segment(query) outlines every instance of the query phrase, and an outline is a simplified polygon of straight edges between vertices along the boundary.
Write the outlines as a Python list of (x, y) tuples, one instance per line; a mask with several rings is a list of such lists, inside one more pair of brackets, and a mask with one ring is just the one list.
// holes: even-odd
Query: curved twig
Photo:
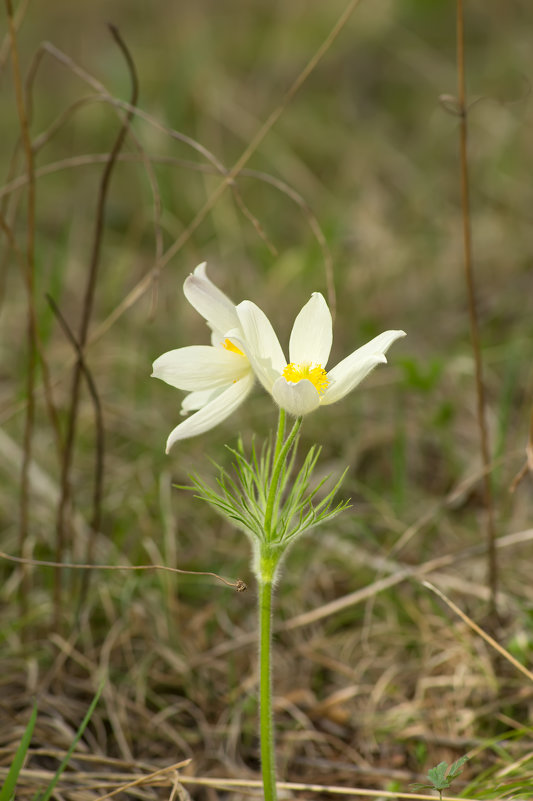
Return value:
[(496, 555), (496, 538), (491, 478), (489, 468), (491, 460), (489, 438), (486, 416), (486, 400), (478, 318), (476, 304), (476, 294), (472, 252), (467, 145), (468, 132), (465, 81), (463, 0), (457, 0), (457, 41), (458, 105), (460, 125), (460, 164), (461, 198), (463, 231), (464, 267), (467, 290), (471, 341), (475, 365), (475, 378), (477, 405), (477, 419), (479, 431), (482, 462), (485, 469), (483, 478), (484, 500), (486, 515), (486, 528), (488, 567), (488, 583), (490, 591), (490, 612), (495, 615), (498, 584), (498, 567)]
[[(28, 119), (22, 84), (15, 25), (11, 0), (5, 0), (8, 22), (12, 61), (13, 79), (23, 148), (25, 157), (28, 180), (27, 213), (26, 275), (28, 311), (27, 309), (27, 329), (28, 361), (26, 377), (26, 387), (27, 401), (24, 431), (24, 454), (21, 472), (19, 533), (19, 550), (22, 555), (25, 550), (29, 525), (29, 468), (32, 456), (32, 444), (35, 414), (35, 399), (34, 395), (37, 360), (37, 334), (34, 290), (35, 268), (35, 180), (34, 163)], [(29, 576), (25, 570), (21, 584), (20, 599), (21, 609), (24, 615), (27, 607), (28, 587)]]
[[(95, 227), (92, 249), (84, 297), (80, 327), (77, 340), (80, 351), (83, 352), (87, 341), (89, 325), (92, 311), (97, 280), (104, 226), (105, 211), (111, 175), (119, 153), (123, 145), (133, 115), (128, 113), (120, 128), (102, 175), (97, 201)], [(80, 391), (81, 378), (83, 371), (82, 362), (79, 357), (76, 362), (72, 381), (71, 396), (61, 473), (61, 492), (56, 525), (56, 562), (61, 563), (66, 541), (66, 518), (71, 495), (70, 482)], [(132, 84), (131, 105), (135, 105), (138, 98), (138, 82), (134, 62), (116, 27), (110, 25), (110, 31), (126, 61)], [(62, 594), (62, 576), (60, 570), (56, 570), (56, 577), (54, 591), (54, 604), (56, 623), (59, 623)], [(99, 468), (103, 471), (103, 460)]]
[[(102, 408), (96, 385), (91, 372), (85, 360), (83, 351), (58, 306), (50, 295), (46, 294), (47, 300), (54, 314), (58, 320), (65, 334), (76, 352), (79, 365), (86, 381), (94, 408), (96, 436), (93, 496), (93, 511), (90, 523), (90, 532), (87, 553), (87, 559), (90, 563), (93, 557), (95, 536), (101, 530), (104, 466), (105, 444), (105, 435)], [(88, 574), (84, 574), (78, 600), (78, 611), (82, 606), (88, 590)]]
[(121, 571), (141, 571), (149, 570), (164, 571), (179, 574), (213, 577), (227, 586), (234, 588), (238, 592), (243, 592), (247, 590), (247, 585), (242, 579), (230, 580), (210, 571), (196, 571), (181, 569), (163, 565), (111, 565), (68, 563), (44, 560), (37, 560), (15, 556), (2, 551), (0, 551), (0, 558), (19, 564), (40, 567), (52, 567), (58, 569), (63, 569)]

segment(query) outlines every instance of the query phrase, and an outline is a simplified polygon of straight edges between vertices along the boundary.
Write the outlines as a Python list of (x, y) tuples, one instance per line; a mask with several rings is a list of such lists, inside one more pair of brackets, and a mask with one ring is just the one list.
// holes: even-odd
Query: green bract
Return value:
[(301, 418), (297, 419), (285, 440), (284, 435), (284, 412), (282, 411), (275, 445), (269, 440), (259, 450), (252, 444), (250, 459), (246, 457), (241, 439), (236, 448), (228, 448), (234, 457), (234, 475), (218, 465), (217, 489), (213, 489), (197, 475), (192, 476), (192, 487), (199, 498), (208, 502), (225, 517), (247, 534), (252, 544), (254, 556), (253, 568), (258, 579), (269, 562), (271, 575), (285, 551), (296, 538), (317, 525), (328, 522), (349, 505), (347, 501), (333, 502), (344, 477), (344, 473), (320, 500), (319, 495), (329, 476), (313, 482), (313, 473), (320, 454), (320, 446), (311, 446), (299, 470), (294, 470)]
[(299, 430), (303, 418), (297, 418), (289, 434), (285, 437), (285, 412), (281, 407), (275, 443), (271, 437), (258, 451), (254, 442), (248, 459), (241, 439), (236, 448), (228, 448), (234, 457), (233, 474), (218, 465), (217, 489), (213, 489), (197, 475), (192, 476), (192, 488), (199, 498), (206, 501), (231, 522), (246, 533), (252, 543), (253, 557), (253, 569), (258, 581), (260, 738), (264, 801), (277, 801), (272, 707), (271, 664), (272, 614), (272, 598), (277, 569), (288, 548), (296, 538), (315, 526), (330, 520), (349, 505), (344, 500), (334, 504), (334, 498), (344, 476), (340, 477), (332, 488), (320, 500), (318, 494), (329, 477), (313, 482), (313, 474), (320, 452), (319, 446), (311, 446), (299, 470), (295, 468)]

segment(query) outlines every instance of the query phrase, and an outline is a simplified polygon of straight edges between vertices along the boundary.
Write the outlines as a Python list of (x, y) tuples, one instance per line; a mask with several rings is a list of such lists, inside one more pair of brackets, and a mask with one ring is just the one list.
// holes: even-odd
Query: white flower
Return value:
[(173, 350), (163, 354), (154, 362), (152, 375), (177, 388), (189, 392), (182, 403), (181, 414), (196, 411), (170, 433), (166, 445), (167, 454), (176, 441), (195, 436), (213, 428), (234, 412), (250, 392), (254, 382), (254, 376), (249, 360), (240, 348), (225, 336), (229, 330), (240, 335), (240, 325), (234, 304), (206, 276), (206, 264), (202, 262), (184, 282), (184, 294), (193, 307), (205, 318), (212, 331), (211, 346), (192, 346)]
[(387, 363), (385, 353), (395, 340), (406, 334), (400, 330), (386, 331), (356, 350), (330, 370), (326, 371), (332, 343), (332, 320), (330, 311), (321, 293), (313, 293), (310, 299), (297, 316), (292, 329), (289, 345), (290, 362), (286, 361), (282, 348), (270, 322), (263, 312), (252, 302), (244, 301), (236, 307), (239, 325), (236, 330), (227, 332), (228, 338), (246, 354), (257, 377), (279, 406), (295, 416), (300, 416), (310, 413), (321, 405), (329, 405), (341, 399), (359, 384), (378, 363)]

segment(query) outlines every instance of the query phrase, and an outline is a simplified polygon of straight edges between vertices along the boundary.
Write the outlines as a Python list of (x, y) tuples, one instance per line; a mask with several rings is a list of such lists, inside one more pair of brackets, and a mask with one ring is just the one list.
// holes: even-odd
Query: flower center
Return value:
[(223, 347), (227, 350), (231, 352), (235, 353), (241, 356), (245, 355), (241, 350), (228, 339), (226, 338), (223, 343)]
[(300, 363), (302, 364), (289, 363), (284, 369), (283, 376), (289, 383), (296, 383), (303, 379), (309, 380), (315, 387), (320, 395), (326, 390), (329, 382), (326, 370), (320, 364), (312, 363)]

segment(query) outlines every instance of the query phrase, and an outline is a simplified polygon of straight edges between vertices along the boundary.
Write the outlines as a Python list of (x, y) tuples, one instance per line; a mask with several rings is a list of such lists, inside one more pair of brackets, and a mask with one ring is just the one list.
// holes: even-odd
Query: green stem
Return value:
[(285, 432), (285, 424), (286, 414), (284, 409), (280, 408), (279, 411), (278, 427), (277, 432), (275, 449), (273, 459), (274, 464), (278, 458), (282, 445)]
[(289, 435), (281, 448), (279, 447), (284, 431), (284, 412), (280, 411), (280, 421), (278, 426), (278, 430), (276, 446), (273, 462), (273, 470), (267, 500), (264, 523), (265, 537), (268, 543), (271, 539), (272, 521), (280, 474), (283, 466), (300, 428), (302, 421), (302, 417), (297, 418)]
[(272, 577), (262, 576), (259, 581), (259, 615), (260, 637), (260, 742), (263, 783), (264, 801), (276, 801), (276, 774), (272, 715), (271, 670), (272, 608)]

